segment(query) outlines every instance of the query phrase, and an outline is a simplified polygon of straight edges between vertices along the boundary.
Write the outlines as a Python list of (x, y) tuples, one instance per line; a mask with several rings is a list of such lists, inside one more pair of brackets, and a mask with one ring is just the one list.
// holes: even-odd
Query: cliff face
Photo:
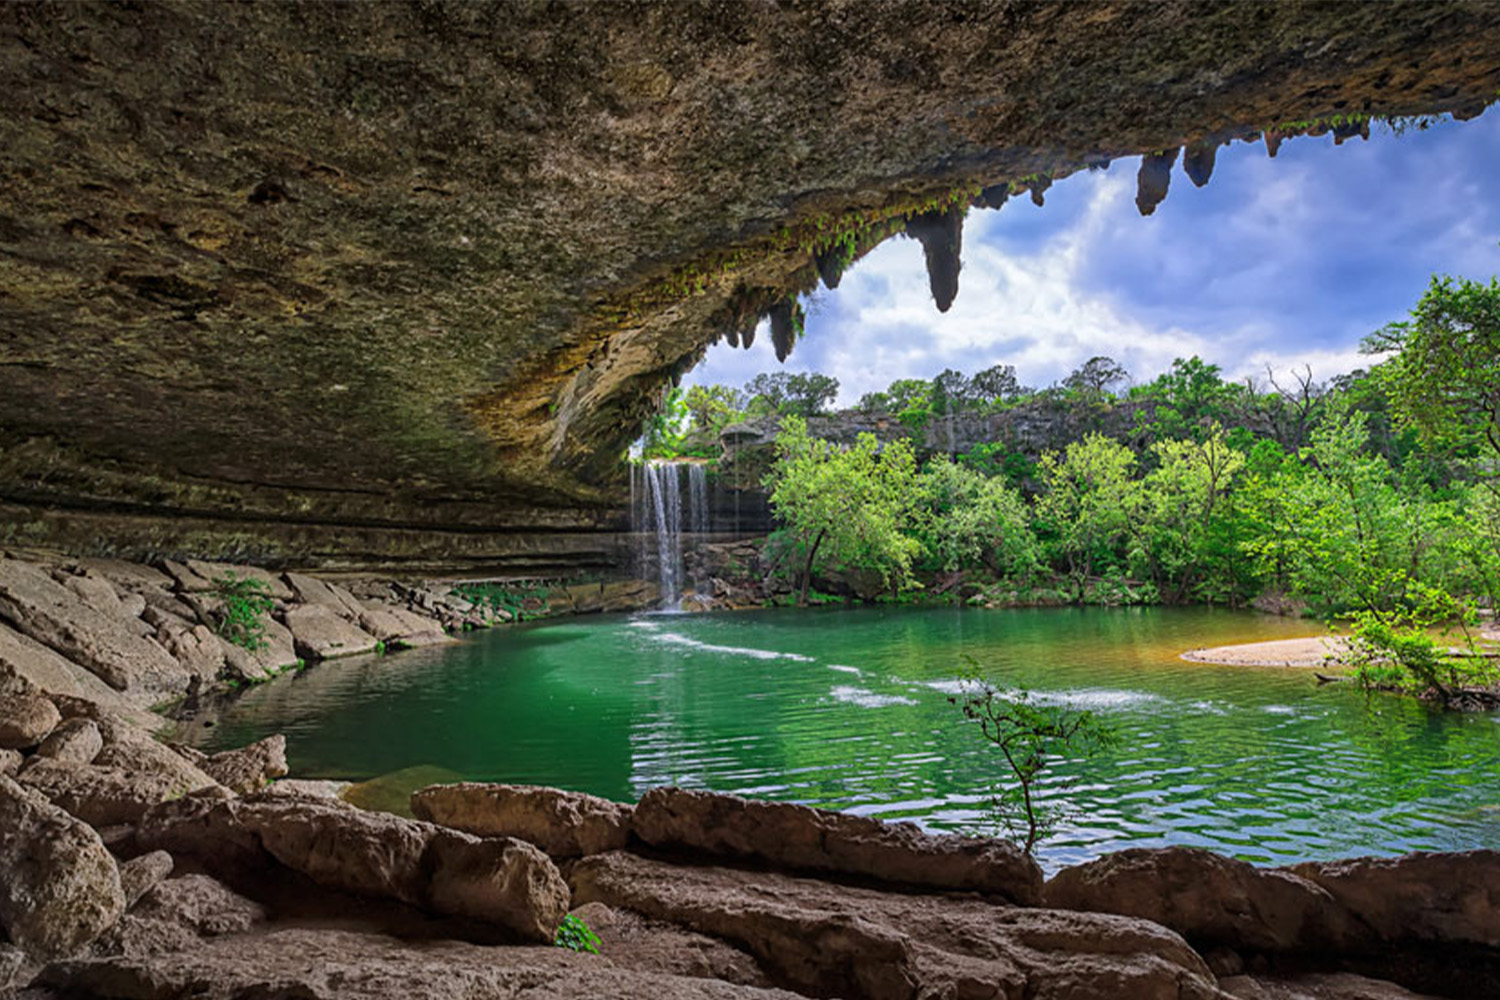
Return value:
[(789, 298), (916, 219), (942, 300), (952, 292), (953, 211), (1002, 200), (1006, 182), (1037, 188), (1090, 162), (1186, 147), (1200, 176), (1217, 143), (1281, 123), (1366, 113), (1477, 112), (1500, 87), (1500, 8), (1492, 4), (764, 3), (692, 4), (7, 4), (0, 15), (0, 541), (244, 556), (301, 563), (490, 562), (612, 559), (625, 489), (618, 458), (665, 384), (722, 334), (738, 336)]

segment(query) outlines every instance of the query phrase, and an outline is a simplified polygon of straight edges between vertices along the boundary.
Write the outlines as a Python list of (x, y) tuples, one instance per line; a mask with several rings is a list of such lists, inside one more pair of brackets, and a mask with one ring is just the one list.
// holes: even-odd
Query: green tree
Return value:
[(1039, 568), (1039, 549), (1029, 524), (1029, 511), (1018, 493), (999, 479), (992, 479), (943, 457), (930, 462), (920, 475), (917, 487), (918, 535), (930, 558), (945, 571), (982, 565), (998, 575), (1023, 579), (1032, 576)]
[(1120, 363), (1106, 356), (1095, 356), (1067, 376), (1063, 381), (1063, 386), (1067, 389), (1088, 397), (1101, 398), (1107, 395), (1114, 386), (1129, 379), (1129, 373)]
[(730, 386), (718, 385), (695, 385), (688, 389), (684, 399), (694, 429), (715, 436), (726, 426), (742, 418), (747, 401), (743, 392)]
[(1140, 501), (1140, 485), (1133, 477), (1137, 458), (1129, 448), (1096, 432), (1068, 445), (1062, 453), (1048, 452), (1042, 456), (1036, 469), (1043, 491), (1034, 508), (1040, 532), (1046, 531), (1056, 557), (1064, 563), (1080, 594), (1084, 583), (1100, 569), (1115, 563)]
[(1020, 384), (1014, 366), (998, 364), (974, 374), (971, 383), (974, 394), (980, 401), (989, 404), (1011, 401), (1031, 390)]
[(1458, 455), (1472, 455), (1485, 448), (1492, 462), (1500, 458), (1500, 277), (1484, 282), (1434, 276), (1426, 293), (1407, 320), (1390, 324), (1365, 341), (1367, 351), (1398, 350), (1397, 356), (1379, 367), (1399, 420), (1417, 430), (1428, 445)]
[(788, 415), (777, 438), (778, 458), (766, 480), (772, 509), (801, 554), (799, 603), (805, 605), (813, 571), (821, 564), (879, 572), (887, 582), (900, 586), (909, 581), (911, 564), (920, 545), (903, 531), (910, 525), (916, 494), (917, 472), (915, 456), (910, 444), (902, 439), (882, 447), (872, 434), (861, 434), (854, 446), (845, 450), (808, 434), (805, 419)]
[(1232, 535), (1235, 518), (1230, 496), (1245, 462), (1243, 454), (1227, 445), (1223, 429), (1214, 424), (1202, 441), (1180, 440), (1158, 442), (1150, 448), (1158, 464), (1142, 481), (1136, 524), (1137, 557), (1162, 594), (1168, 594), (1177, 603), (1192, 595), (1211, 599), (1232, 591), (1240, 555)]
[(752, 397), (765, 401), (772, 412), (808, 417), (817, 415), (838, 396), (839, 380), (817, 373), (793, 373), (779, 372), (757, 374), (745, 387), (745, 392)]

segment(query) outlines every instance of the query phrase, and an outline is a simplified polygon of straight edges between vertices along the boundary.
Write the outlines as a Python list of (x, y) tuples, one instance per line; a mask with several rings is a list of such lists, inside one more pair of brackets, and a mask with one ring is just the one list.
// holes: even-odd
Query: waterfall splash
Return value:
[(660, 587), (662, 606), (669, 609), (679, 607), (685, 583), (696, 590), (696, 581), (689, 580), (684, 561), (684, 534), (703, 535), (711, 529), (706, 475), (702, 466), (695, 463), (648, 461), (635, 466), (632, 471), (632, 530), (636, 537), (636, 561), (638, 574), (646, 578), (654, 571)]

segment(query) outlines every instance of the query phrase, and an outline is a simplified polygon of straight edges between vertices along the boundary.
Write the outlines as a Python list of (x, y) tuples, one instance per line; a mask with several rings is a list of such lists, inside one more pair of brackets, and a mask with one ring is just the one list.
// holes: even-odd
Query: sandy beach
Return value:
[(1334, 636), (1316, 636), (1312, 637), (1194, 649), (1181, 654), (1181, 659), (1192, 662), (1242, 666), (1313, 668), (1334, 666), (1344, 650), (1344, 640)]

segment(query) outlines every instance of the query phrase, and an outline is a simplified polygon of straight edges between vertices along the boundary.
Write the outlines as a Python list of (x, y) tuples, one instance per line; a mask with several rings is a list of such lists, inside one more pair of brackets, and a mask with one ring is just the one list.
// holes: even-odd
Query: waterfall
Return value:
[(641, 578), (649, 578), (653, 572), (660, 586), (663, 607), (676, 607), (686, 584), (698, 589), (697, 581), (688, 577), (684, 557), (684, 534), (700, 537), (711, 531), (712, 519), (706, 473), (700, 464), (648, 461), (633, 467), (631, 477), (631, 526), (635, 541), (635, 571)]

